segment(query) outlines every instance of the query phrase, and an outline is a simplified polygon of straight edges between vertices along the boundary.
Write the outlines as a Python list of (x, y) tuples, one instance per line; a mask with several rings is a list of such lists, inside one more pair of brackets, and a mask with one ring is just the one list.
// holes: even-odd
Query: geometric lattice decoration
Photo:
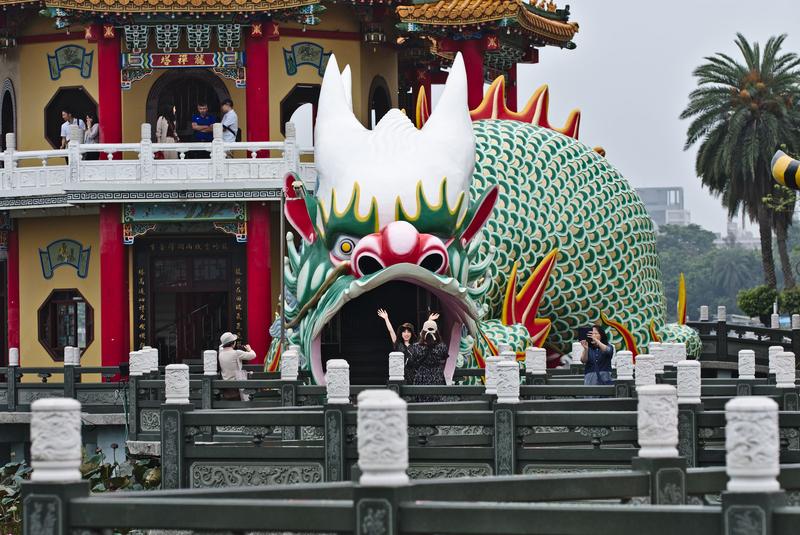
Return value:
[(147, 48), (150, 31), (150, 27), (145, 25), (126, 25), (124, 28), (124, 36), (127, 49), (131, 52), (138, 52)]
[(211, 30), (211, 26), (207, 24), (190, 24), (186, 26), (187, 34), (188, 47), (197, 52), (204, 51), (210, 48)]
[(159, 49), (165, 52), (169, 52), (175, 49), (179, 46), (180, 34), (180, 25), (171, 25), (164, 24), (156, 26), (156, 44)]
[(219, 24), (217, 27), (218, 48), (229, 51), (239, 48), (241, 40), (241, 26), (238, 24)]

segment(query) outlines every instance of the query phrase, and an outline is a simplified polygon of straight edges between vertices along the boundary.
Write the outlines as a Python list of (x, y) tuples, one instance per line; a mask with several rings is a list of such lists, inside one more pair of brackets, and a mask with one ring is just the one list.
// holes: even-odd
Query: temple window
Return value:
[[(61, 114), (64, 109), (71, 110), (76, 118), (84, 119), (87, 113), (97, 113), (98, 107), (96, 102), (82, 86), (75, 86), (71, 87), (62, 87), (58, 89), (45, 107), (44, 114), (45, 137), (53, 148), (61, 148), (61, 126), (64, 121)], [(102, 125), (103, 118), (99, 117), (98, 122)]]
[(93, 309), (80, 292), (76, 289), (57, 289), (52, 291), (38, 311), (38, 333), (39, 341), (55, 361), (62, 361), (64, 348), (68, 346), (81, 348), (81, 354), (92, 343), (94, 327)]

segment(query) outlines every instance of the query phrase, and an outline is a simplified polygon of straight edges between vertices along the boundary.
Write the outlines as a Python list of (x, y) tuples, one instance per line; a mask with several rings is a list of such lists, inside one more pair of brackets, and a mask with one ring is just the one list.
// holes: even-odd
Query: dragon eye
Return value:
[(340, 236), (336, 241), (331, 252), (338, 260), (348, 260), (351, 256), (354, 249), (358, 241), (358, 239), (351, 236)]

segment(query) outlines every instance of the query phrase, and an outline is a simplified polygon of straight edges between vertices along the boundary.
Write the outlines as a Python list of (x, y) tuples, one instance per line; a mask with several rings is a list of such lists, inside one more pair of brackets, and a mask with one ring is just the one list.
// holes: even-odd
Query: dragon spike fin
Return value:
[(685, 278), (684, 273), (681, 272), (679, 276), (678, 292), (677, 311), (677, 323), (680, 325), (685, 325), (686, 321), (686, 308), (687, 304), (686, 299), (686, 291)]
[(429, 96), (427, 94), (424, 86), (420, 86), (416, 101), (415, 122), (417, 128), (421, 129), (430, 116), (430, 108), (428, 100)]
[(533, 271), (519, 292), (515, 294), (519, 262), (515, 262), (508, 281), (501, 316), (501, 320), (504, 325), (521, 324), (526, 327), (535, 345), (541, 346), (550, 330), (551, 324), (550, 319), (537, 318), (538, 309), (542, 298), (549, 285), (550, 277), (558, 255), (558, 249), (556, 248), (546, 255)]
[(622, 337), (628, 351), (629, 351), (633, 354), (634, 358), (638, 355), (635, 339), (631, 332), (623, 324), (610, 319), (601, 310), (600, 315), (601, 323), (612, 328)]
[(654, 319), (653, 321), (652, 319), (649, 326), (649, 331), (650, 337), (653, 342), (661, 342), (661, 339), (657, 332)]

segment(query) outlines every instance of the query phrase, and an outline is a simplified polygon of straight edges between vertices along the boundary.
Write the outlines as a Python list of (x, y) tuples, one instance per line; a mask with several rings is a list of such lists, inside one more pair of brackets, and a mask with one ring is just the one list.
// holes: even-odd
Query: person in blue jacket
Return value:
[(584, 384), (589, 385), (605, 385), (612, 384), (612, 360), (615, 350), (614, 346), (609, 343), (607, 336), (604, 330), (601, 326), (593, 326), (588, 334), (587, 339), (580, 341), (583, 348), (583, 353), (581, 357), (581, 361), (585, 366)]

